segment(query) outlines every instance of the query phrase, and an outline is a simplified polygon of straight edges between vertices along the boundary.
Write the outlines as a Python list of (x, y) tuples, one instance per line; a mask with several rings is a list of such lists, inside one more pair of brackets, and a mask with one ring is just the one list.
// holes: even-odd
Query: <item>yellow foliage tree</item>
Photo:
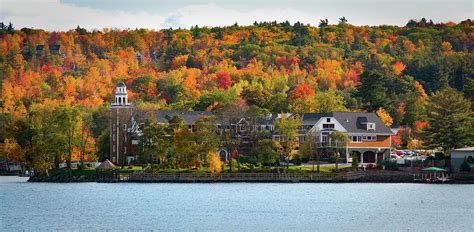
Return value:
[(415, 139), (409, 139), (407, 146), (408, 149), (418, 149), (424, 146), (423, 145), (423, 144), (421, 140)]
[(219, 157), (215, 152), (212, 152), (208, 154), (209, 163), (209, 172), (214, 173), (220, 173), (222, 170), (222, 165), (221, 161)]
[(405, 71), (406, 66), (401, 62), (397, 61), (396, 63), (392, 65), (392, 67), (394, 74), (398, 76), (399, 75), (403, 72), (404, 69)]
[(376, 111), (377, 116), (378, 116), (382, 121), (386, 126), (391, 126), (393, 124), (393, 120), (391, 116), (381, 107)]

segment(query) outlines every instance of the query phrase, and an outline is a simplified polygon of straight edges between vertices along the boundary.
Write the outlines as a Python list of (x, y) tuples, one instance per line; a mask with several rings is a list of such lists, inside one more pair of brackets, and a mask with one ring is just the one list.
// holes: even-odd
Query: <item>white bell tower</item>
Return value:
[(128, 96), (126, 88), (126, 85), (122, 82), (121, 82), (117, 84), (115, 95), (115, 102), (111, 104), (113, 105), (111, 106), (124, 106), (131, 105), (128, 101)]

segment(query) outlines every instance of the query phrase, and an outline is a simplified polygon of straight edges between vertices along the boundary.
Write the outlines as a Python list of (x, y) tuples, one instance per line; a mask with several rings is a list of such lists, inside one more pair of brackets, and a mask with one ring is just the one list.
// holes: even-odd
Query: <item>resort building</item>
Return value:
[[(154, 120), (158, 123), (167, 124), (175, 117), (180, 117), (191, 131), (197, 120), (203, 117), (216, 117), (217, 133), (222, 134), (223, 129), (234, 130), (234, 136), (238, 136), (241, 141), (240, 151), (244, 152), (253, 146), (249, 138), (250, 132), (265, 132), (269, 139), (280, 140), (284, 139), (276, 132), (274, 121), (284, 116), (289, 117), (301, 117), (302, 123), (299, 129), (298, 143), (302, 144), (309, 135), (314, 136), (318, 147), (324, 148), (330, 139), (330, 134), (336, 131), (345, 133), (349, 137), (349, 141), (342, 146), (345, 151), (341, 155), (342, 162), (351, 162), (353, 158), (357, 158), (360, 163), (375, 163), (384, 159), (384, 155), (390, 154), (392, 132), (380, 119), (375, 113), (355, 112), (312, 113), (298, 114), (294, 113), (280, 114), (271, 114), (266, 117), (257, 119), (246, 116), (239, 118), (231, 118), (224, 114), (219, 115), (211, 112), (201, 111), (155, 110), (142, 110), (134, 108), (132, 104), (128, 102), (128, 97), (125, 84), (120, 82), (116, 87), (115, 101), (110, 108), (110, 159), (113, 163), (121, 165), (129, 164), (132, 160), (137, 159), (138, 155), (136, 148), (139, 143), (140, 133), (139, 125), (146, 118)], [(221, 148), (217, 151), (223, 161), (228, 161), (230, 152), (225, 149)]]
[(311, 113), (303, 114), (303, 118), (302, 127), (308, 131), (304, 130), (299, 134), (303, 137), (309, 133), (315, 134), (323, 145), (329, 140), (329, 136), (332, 132), (337, 131), (343, 132), (349, 137), (349, 141), (346, 146), (346, 162), (351, 162), (353, 158), (357, 158), (360, 163), (375, 163), (384, 159), (384, 155), (390, 155), (391, 139), (392, 132), (380, 119), (375, 113), (359, 112), (333, 112), (331, 113)]
[(461, 165), (466, 159), (466, 162), (470, 165), (470, 169), (474, 171), (474, 147), (464, 147), (466, 148), (462, 148), (456, 149), (451, 151), (451, 168), (453, 172), (459, 172), (460, 170)]

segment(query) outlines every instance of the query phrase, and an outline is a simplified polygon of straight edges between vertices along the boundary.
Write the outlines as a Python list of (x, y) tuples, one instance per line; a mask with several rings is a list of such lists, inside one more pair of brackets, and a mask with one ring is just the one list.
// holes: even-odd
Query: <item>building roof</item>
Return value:
[(125, 83), (123, 82), (119, 82), (117, 85), (117, 87), (126, 87)]
[(464, 151), (474, 151), (474, 147), (463, 147), (465, 148), (460, 148), (452, 150), (452, 152), (455, 151), (456, 152), (457, 151), (461, 151), (459, 152)]
[[(348, 133), (375, 134), (391, 135), (393, 134), (390, 128), (385, 125), (375, 113), (359, 112), (334, 112), (332, 113), (309, 113), (301, 114), (303, 122), (303, 125), (315, 125), (322, 117), (333, 117), (346, 129)], [(139, 110), (135, 112), (137, 117), (138, 118), (144, 118), (147, 113), (151, 118), (156, 118), (158, 123), (168, 123), (175, 116), (181, 117), (187, 125), (194, 125), (199, 118), (209, 116), (214, 116), (213, 112), (201, 111), (166, 110), (153, 110), (149, 111), (145, 110)], [(267, 125), (274, 124), (274, 121), (281, 115), (277, 114), (269, 114), (267, 117), (258, 119), (258, 123)], [(367, 123), (375, 123), (375, 130), (367, 130)], [(288, 114), (291, 116), (296, 114)]]
[(305, 125), (313, 125), (317, 123), (322, 117), (332, 117), (332, 114), (330, 113), (304, 113), (302, 116), (302, 124)]
[(156, 111), (157, 115), (156, 115), (158, 124), (159, 123), (168, 123), (174, 116), (178, 116), (182, 118), (187, 125), (194, 125), (196, 121), (200, 118), (205, 117), (212, 116), (214, 115), (210, 112), (202, 111), (191, 111), (171, 110), (162, 110), (160, 111)]
[(107, 159), (105, 161), (100, 164), (100, 165), (96, 167), (96, 169), (103, 170), (107, 170), (116, 169), (116, 166), (111, 162)]
[[(330, 113), (307, 113), (303, 114), (303, 125), (313, 125), (319, 121), (323, 117), (333, 117), (346, 129), (348, 133), (378, 134), (385, 134), (389, 135), (393, 134), (390, 128), (385, 125), (375, 113), (361, 112), (334, 112)], [(366, 123), (375, 123), (375, 130), (366, 130)]]

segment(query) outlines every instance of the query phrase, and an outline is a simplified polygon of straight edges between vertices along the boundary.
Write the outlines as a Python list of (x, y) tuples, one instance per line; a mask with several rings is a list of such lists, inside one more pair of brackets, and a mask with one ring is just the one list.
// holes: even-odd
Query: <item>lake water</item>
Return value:
[(65, 184), (49, 183), (25, 183), (26, 178), (12, 177), (0, 177), (0, 231), (60, 231), (64, 230), (85, 231), (137, 231), (183, 231), (342, 231), (474, 231), (474, 185), (384, 184), (356, 183), (332, 184), (298, 183), (299, 184), (267, 183), (168, 184), (158, 183), (69, 183)]

